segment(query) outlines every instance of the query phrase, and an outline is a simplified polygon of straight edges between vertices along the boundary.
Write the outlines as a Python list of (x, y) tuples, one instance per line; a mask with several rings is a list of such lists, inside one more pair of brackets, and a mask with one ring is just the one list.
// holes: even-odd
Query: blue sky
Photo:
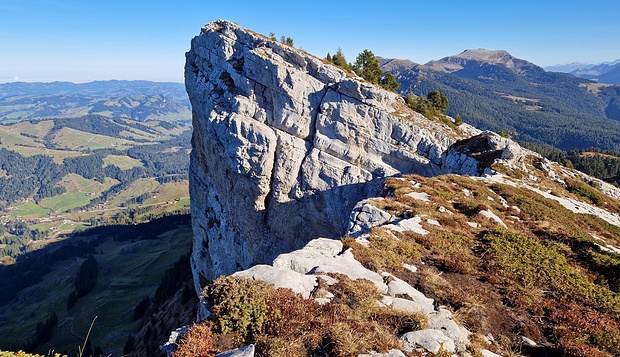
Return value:
[(365, 48), (380, 56), (391, 58), (405, 58), (420, 63), (459, 53), (470, 48), (503, 49), (517, 57), (545, 66), (575, 62), (596, 63), (620, 59), (620, 1), (614, 0), (537, 0), (495, 0), (323, 1), (242, 1), (182, 0), (178, 1), (96, 0), (0, 0), (0, 82), (65, 80), (78, 82), (113, 79), (138, 79), (182, 82), (184, 57), (191, 40), (205, 23), (221, 18), (235, 21), (240, 25), (266, 35), (271, 32), (292, 37), (296, 46), (321, 57), (341, 47), (350, 62)]

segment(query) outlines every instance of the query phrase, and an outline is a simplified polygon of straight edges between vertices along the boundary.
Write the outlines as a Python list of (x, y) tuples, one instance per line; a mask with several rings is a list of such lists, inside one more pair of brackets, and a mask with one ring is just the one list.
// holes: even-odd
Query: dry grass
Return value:
[(420, 257), (420, 253), (418, 245), (409, 236), (401, 236), (403, 239), (397, 239), (394, 234), (383, 228), (373, 228), (370, 232), (368, 239), (370, 244), (368, 248), (363, 246), (350, 238), (345, 238), (343, 241), (345, 248), (352, 248), (355, 258), (363, 265), (367, 268), (374, 271), (388, 271), (397, 272), (403, 270), (403, 263), (410, 264)]
[(176, 350), (172, 355), (174, 357), (193, 357), (197, 356), (204, 357), (213, 357), (218, 351), (212, 344), (214, 336), (212, 323), (206, 322), (207, 323), (196, 324), (183, 335), (180, 343), (182, 347)]
[[(441, 228), (422, 222), (429, 235), (394, 232), (376, 227), (369, 232), (367, 248), (349, 237), (342, 241), (363, 265), (378, 272), (389, 271), (454, 312), (454, 318), (473, 332), (494, 335), (497, 340), (489, 349), (504, 356), (522, 356), (520, 336), (532, 338), (553, 353), (578, 356), (603, 356), (618, 355), (620, 298), (618, 294), (620, 258), (599, 250), (589, 232), (611, 242), (620, 242), (620, 229), (592, 216), (577, 215), (557, 203), (529, 190), (500, 184), (487, 185), (481, 181), (454, 175), (427, 178), (413, 175), (398, 179), (388, 179), (381, 199), (372, 200), (373, 204), (395, 216), (405, 218), (421, 215), (440, 222)], [(265, 289), (264, 296), (253, 301), (269, 306), (264, 323), (251, 338), (262, 356), (310, 355), (314, 352), (337, 356), (352, 356), (371, 350), (385, 351), (399, 345), (394, 335), (424, 327), (424, 318), (379, 307), (376, 303), (377, 293), (370, 281), (349, 281), (345, 276), (335, 276), (340, 282), (332, 286), (322, 285), (319, 291), (335, 295), (332, 304), (320, 305), (311, 300), (304, 300), (287, 290)], [(482, 209), (489, 209), (509, 225), (507, 230), (494, 230), (494, 223), (477, 215)], [(474, 338), (468, 351), (474, 356), (479, 356), (480, 350), (489, 346)], [(407, 196), (414, 191), (429, 194), (428, 202)], [(561, 195), (571, 195), (561, 185), (548, 183)], [(419, 269), (416, 274), (402, 268), (402, 263), (414, 264)], [(475, 229), (466, 223), (474, 221), (481, 225)], [(248, 337), (234, 331), (240, 342)], [(219, 326), (215, 315), (212, 326)], [(441, 206), (452, 212), (438, 211)], [(505, 198), (508, 208), (501, 203)], [(520, 221), (510, 218), (517, 215)]]
[(560, 339), (559, 347), (566, 355), (579, 356), (607, 356), (612, 355), (616, 356), (620, 355), (620, 320), (609, 316), (593, 309), (573, 304), (573, 305), (562, 306), (551, 314), (551, 318), (555, 325), (555, 331)]
[(316, 353), (334, 356), (356, 356), (360, 353), (374, 350), (384, 352), (401, 346), (395, 334), (407, 332), (424, 327), (426, 323), (425, 317), (417, 314), (411, 314), (379, 306), (377, 300), (380, 294), (375, 285), (367, 280), (352, 280), (342, 275), (333, 275), (339, 281), (328, 289), (334, 296), (332, 303), (321, 305), (313, 300), (305, 299), (287, 289), (276, 289), (264, 283), (245, 278), (221, 277), (204, 293), (213, 302), (213, 313), (207, 321), (193, 327), (190, 336), (182, 341), (175, 356), (189, 356), (196, 351), (194, 336), (198, 336), (206, 354), (229, 349), (251, 343), (255, 343), (258, 356), (302, 356)]
[[(421, 291), (453, 309), (455, 318), (476, 331), (492, 331), (503, 336), (496, 346), (500, 354), (519, 356), (518, 347), (520, 343), (514, 332), (543, 342), (549, 338), (557, 343), (548, 347), (569, 354), (588, 355), (578, 350), (588, 351), (594, 355), (607, 351), (603, 343), (592, 338), (556, 332), (551, 338), (547, 332), (551, 328), (541, 316), (548, 318), (561, 305), (577, 301), (590, 309), (599, 308), (603, 320), (612, 317), (619, 308), (620, 260), (612, 254), (599, 251), (589, 233), (595, 234), (609, 242), (619, 242), (620, 229), (592, 216), (578, 215), (530, 190), (501, 184), (487, 185), (483, 182), (460, 176), (450, 175), (429, 179), (413, 175), (398, 179), (387, 179), (384, 192), (386, 199), (376, 201), (381, 207), (396, 216), (405, 217), (423, 214), (440, 222), (441, 227), (424, 226), (432, 232), (424, 236), (412, 233), (388, 232), (375, 227), (369, 234), (370, 247), (350, 244), (354, 253), (367, 267), (379, 271), (388, 270), (408, 281)], [(575, 194), (571, 193), (557, 183), (543, 182), (542, 172), (540, 185), (550, 185), (559, 195), (585, 198), (593, 202), (613, 207), (609, 198), (587, 184), (572, 183)], [(494, 223), (477, 215), (482, 209), (489, 209), (510, 226), (505, 232), (495, 231)], [(406, 195), (412, 192), (426, 192), (430, 197), (430, 202), (418, 201)], [(421, 269), (413, 275), (399, 268), (402, 262), (413, 263)], [(415, 251), (415, 255), (406, 258), (395, 249), (397, 243), (411, 246), (401, 251)], [(614, 324), (603, 336), (613, 342), (618, 331)], [(567, 331), (580, 330), (580, 326), (565, 324)], [(436, 212), (441, 205), (455, 214)], [(467, 221), (480, 223), (481, 227), (473, 228), (467, 225)], [(508, 207), (501, 204), (502, 198), (507, 201)], [(501, 306), (502, 300), (509, 306)], [(521, 220), (512, 219), (513, 214)], [(462, 282), (475, 283), (468, 286)]]

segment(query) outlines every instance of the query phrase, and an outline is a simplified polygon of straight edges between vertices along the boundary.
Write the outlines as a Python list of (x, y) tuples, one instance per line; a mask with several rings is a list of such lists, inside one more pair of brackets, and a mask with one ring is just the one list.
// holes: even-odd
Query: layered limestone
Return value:
[(359, 201), (376, 193), (381, 187), (381, 178), (400, 173), (415, 173), (428, 176), (449, 172), (478, 174), (480, 170), (470, 155), (447, 150), (455, 142), (480, 133), (465, 123), (456, 131), (438, 121), (431, 121), (408, 109), (400, 96), (367, 83), (338, 68), (304, 52), (244, 29), (231, 22), (220, 20), (206, 25), (192, 41), (191, 49), (186, 55), (185, 78), (193, 114), (193, 147), (190, 166), (191, 211), (195, 236), (192, 263), (197, 292), (205, 281), (258, 264), (272, 261), (279, 253), (293, 251), (316, 237), (340, 238), (346, 231), (351, 210)]

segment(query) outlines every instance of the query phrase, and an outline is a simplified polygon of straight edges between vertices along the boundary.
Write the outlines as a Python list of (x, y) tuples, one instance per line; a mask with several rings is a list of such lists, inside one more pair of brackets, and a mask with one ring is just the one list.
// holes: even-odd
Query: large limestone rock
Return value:
[(279, 252), (295, 250), (314, 237), (339, 237), (345, 231), (349, 213), (355, 204), (378, 188), (367, 184), (385, 176), (403, 172), (415, 172), (427, 175), (440, 173), (443, 152), (456, 140), (454, 132), (438, 123), (432, 123), (417, 115), (406, 121), (393, 114), (403, 102), (397, 95), (350, 78), (345, 72), (304, 52), (268, 39), (229, 22), (220, 20), (206, 25), (194, 40), (186, 57), (185, 75), (187, 91), (192, 104), (194, 132), (190, 179), (195, 238), (192, 262), (198, 289), (200, 276), (209, 279), (273, 259)]
[[(190, 163), (191, 211), (195, 236), (192, 263), (197, 292), (205, 281), (261, 263), (269, 262), (280, 253), (297, 249), (315, 237), (339, 238), (346, 232), (350, 212), (357, 202), (377, 192), (385, 176), (403, 173), (431, 175), (468, 169), (473, 163), (460, 164), (471, 157), (453, 150), (448, 165), (446, 153), (451, 144), (480, 132), (464, 123), (457, 132), (438, 121), (431, 121), (409, 110), (400, 96), (356, 79), (344, 71), (302, 51), (274, 41), (227, 21), (219, 20), (205, 26), (199, 35), (192, 40), (191, 49), (186, 55), (185, 79), (193, 114), (193, 147)], [(367, 219), (375, 221), (377, 212), (367, 212)]]

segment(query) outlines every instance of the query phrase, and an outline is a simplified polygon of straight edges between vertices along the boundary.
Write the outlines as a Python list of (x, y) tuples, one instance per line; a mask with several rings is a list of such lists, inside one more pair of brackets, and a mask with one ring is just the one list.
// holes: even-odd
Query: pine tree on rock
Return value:
[(366, 49), (358, 55), (355, 62), (353, 66), (353, 70), (360, 76), (371, 83), (375, 84), (379, 84), (379, 82), (383, 73), (380, 67), (379, 62), (375, 56), (372, 51)]

